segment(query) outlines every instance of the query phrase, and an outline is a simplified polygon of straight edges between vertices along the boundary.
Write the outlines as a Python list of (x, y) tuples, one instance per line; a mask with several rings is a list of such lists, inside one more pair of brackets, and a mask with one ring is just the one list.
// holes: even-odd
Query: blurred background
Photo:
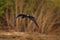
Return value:
[(4, 32), (2, 31), (9, 32), (15, 32), (13, 31), (22, 32), (34, 32), (34, 29), (36, 29), (36, 25), (33, 23), (35, 22), (33, 22), (29, 19), (24, 19), (20, 18), (16, 19), (16, 23), (14, 23), (14, 18), (19, 14), (26, 14), (31, 15), (35, 17), (37, 22), (39, 26), (39, 28), (37, 32), (45, 34), (59, 34), (60, 32), (60, 0), (0, 0), (0, 31)]

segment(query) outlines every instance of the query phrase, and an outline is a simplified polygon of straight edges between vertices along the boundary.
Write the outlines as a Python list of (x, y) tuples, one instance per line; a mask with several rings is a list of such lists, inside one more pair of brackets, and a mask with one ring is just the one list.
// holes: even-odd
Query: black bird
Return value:
[(16, 21), (16, 18), (19, 18), (17, 17), (27, 18), (31, 19), (36, 25), (39, 29), (38, 23), (37, 25), (36, 19), (32, 16), (25, 14), (18, 14), (20, 15), (16, 15), (18, 16), (15, 18), (15, 22)]

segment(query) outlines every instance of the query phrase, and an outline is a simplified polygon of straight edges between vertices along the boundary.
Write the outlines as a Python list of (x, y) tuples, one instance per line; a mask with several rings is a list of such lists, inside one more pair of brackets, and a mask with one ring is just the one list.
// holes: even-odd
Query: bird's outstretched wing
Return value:
[(30, 16), (26, 14), (20, 14), (15, 18), (15, 22), (16, 22), (16, 18), (20, 17), (24, 18), (28, 18), (32, 20), (36, 25), (39, 29), (38, 23), (37, 25), (36, 19), (32, 16)]
[(36, 20), (33, 16), (31, 19), (35, 24), (39, 29), (39, 25), (38, 25)]
[(19, 14), (19, 16), (18, 14), (16, 18), (21, 17), (23, 18), (27, 16), (26, 14)]
[(16, 21), (16, 19), (20, 17), (24, 18), (28, 16), (25, 14), (20, 14), (16, 16), (14, 20), (15, 23)]

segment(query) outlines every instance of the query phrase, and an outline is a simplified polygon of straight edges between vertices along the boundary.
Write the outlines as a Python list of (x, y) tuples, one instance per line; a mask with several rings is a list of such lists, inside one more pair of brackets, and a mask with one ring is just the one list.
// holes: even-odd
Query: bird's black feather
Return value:
[(39, 28), (39, 25), (37, 23), (35, 18), (34, 18), (31, 20), (35, 23), (38, 28)]
[(20, 15), (16, 15), (18, 16), (15, 18), (15, 22), (16, 21), (16, 18), (19, 18), (17, 17), (27, 18), (31, 19), (36, 25), (39, 29), (38, 23), (37, 25), (36, 19), (32, 16), (25, 14), (18, 14)]
[(27, 14), (19, 14), (19, 16), (18, 14), (16, 18), (20, 17), (25, 18), (23, 17), (27, 17)]

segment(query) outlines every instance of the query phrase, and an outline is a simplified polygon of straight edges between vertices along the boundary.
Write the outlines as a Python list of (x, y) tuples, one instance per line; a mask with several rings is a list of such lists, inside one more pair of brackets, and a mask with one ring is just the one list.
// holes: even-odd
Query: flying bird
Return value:
[(39, 27), (36, 21), (35, 17), (25, 14), (21, 14), (17, 15), (17, 17), (15, 19), (16, 22), (16, 19), (20, 17), (24, 18), (28, 18), (32, 20), (36, 25), (38, 27), (39, 29)]

